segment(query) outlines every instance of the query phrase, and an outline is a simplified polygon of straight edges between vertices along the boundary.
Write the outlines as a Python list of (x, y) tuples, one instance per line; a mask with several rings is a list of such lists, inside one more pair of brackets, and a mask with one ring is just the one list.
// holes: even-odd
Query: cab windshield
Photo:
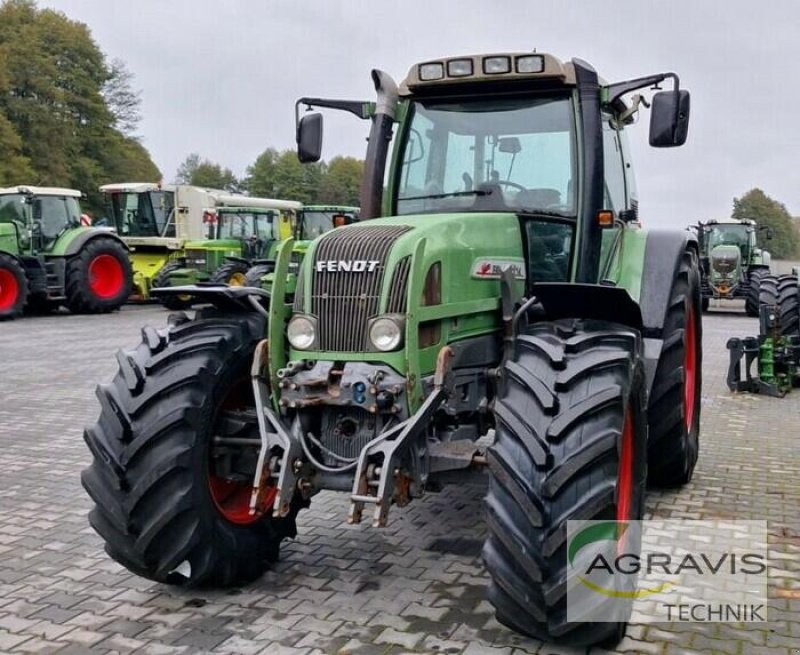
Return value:
[(743, 248), (747, 246), (749, 236), (748, 232), (749, 228), (743, 225), (715, 225), (709, 230), (708, 241), (710, 248), (721, 245), (731, 245)]
[(113, 218), (113, 223), (117, 230), (122, 236), (141, 237), (175, 237), (174, 202), (174, 191), (153, 191), (145, 192), (111, 192), (107, 197), (107, 210)]
[(411, 117), (403, 148), (400, 173), (397, 180), (397, 214), (462, 211), (512, 211), (572, 216), (576, 215), (576, 143), (573, 105), (569, 95), (481, 100), (444, 100), (416, 101), (410, 106)]
[(276, 240), (280, 238), (278, 231), (277, 212), (259, 213), (230, 213), (222, 211), (218, 217), (218, 225), (217, 238), (223, 240)]
[(298, 238), (311, 240), (335, 228), (334, 221), (335, 216), (346, 216), (351, 223), (354, 219), (354, 214), (351, 212), (346, 212), (330, 210), (308, 210), (304, 209), (302, 216), (302, 233)]

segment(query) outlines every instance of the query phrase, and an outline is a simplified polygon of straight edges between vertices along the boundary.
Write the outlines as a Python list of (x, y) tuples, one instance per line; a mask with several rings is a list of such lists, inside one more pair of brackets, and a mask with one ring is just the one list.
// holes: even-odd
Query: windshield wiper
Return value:
[(518, 213), (524, 213), (557, 218), (568, 218), (575, 219), (575, 214), (568, 213), (559, 211), (528, 207), (522, 207), (518, 209)]
[(408, 196), (397, 198), (401, 201), (421, 199), (439, 199), (451, 197), (470, 196), (484, 196), (491, 195), (492, 191), (490, 190), (477, 190), (461, 191), (428, 195)]

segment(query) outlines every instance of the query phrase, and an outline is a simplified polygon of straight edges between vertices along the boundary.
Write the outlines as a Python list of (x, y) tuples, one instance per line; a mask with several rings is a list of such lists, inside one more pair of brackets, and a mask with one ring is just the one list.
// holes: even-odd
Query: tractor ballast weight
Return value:
[[(362, 222), (325, 233), (308, 246), (293, 294), (288, 287), (293, 241), (278, 245), (270, 297), (244, 289), (195, 287), (214, 307), (202, 309), (194, 319), (177, 314), (167, 329), (145, 328), (141, 345), (120, 355), (120, 374), (98, 390), (104, 416), (85, 433), (95, 460), (82, 479), (96, 506), (89, 518), (113, 558), (142, 576), (179, 584), (237, 584), (260, 575), (286, 536), (295, 536), (295, 516), (324, 488), (350, 492), (348, 520), (357, 524), (367, 512), (375, 526), (386, 525), (391, 505), (402, 506), (442, 484), (489, 476), (484, 562), (492, 580), (488, 595), (502, 623), (535, 637), (579, 644), (621, 639), (627, 616), (612, 624), (566, 621), (565, 521), (576, 518), (640, 519), (646, 480), (674, 487), (690, 480), (698, 454), (702, 352), (698, 243), (689, 233), (647, 232), (640, 224), (626, 132), (642, 102), (624, 102), (623, 95), (670, 80), (674, 89), (654, 94), (649, 138), (654, 147), (679, 146), (686, 138), (690, 98), (671, 72), (608, 85), (583, 61), (564, 62), (539, 52), (434, 59), (415, 66), (399, 86), (384, 72), (374, 71), (375, 103), (303, 98), (298, 103), (297, 143), (300, 160), (315, 161), (322, 153), (322, 115), (300, 115), (301, 106), (343, 109), (371, 123), (361, 194)], [(192, 489), (177, 499), (170, 489)]]
[(132, 272), (126, 244), (109, 228), (85, 226), (79, 202), (82, 195), (78, 190), (50, 187), (17, 186), (0, 189), (0, 319), (16, 318), (26, 308), (42, 312), (64, 304), (73, 312), (98, 313), (116, 310), (125, 302), (132, 286)]

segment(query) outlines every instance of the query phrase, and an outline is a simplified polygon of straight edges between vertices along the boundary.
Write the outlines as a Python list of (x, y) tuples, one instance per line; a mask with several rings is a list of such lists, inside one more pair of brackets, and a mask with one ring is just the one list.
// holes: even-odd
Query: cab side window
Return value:
[(614, 211), (615, 215), (628, 208), (625, 172), (623, 157), (622, 136), (616, 127), (616, 123), (609, 114), (603, 113), (603, 143), (605, 178), (604, 193), (604, 204), (606, 208)]

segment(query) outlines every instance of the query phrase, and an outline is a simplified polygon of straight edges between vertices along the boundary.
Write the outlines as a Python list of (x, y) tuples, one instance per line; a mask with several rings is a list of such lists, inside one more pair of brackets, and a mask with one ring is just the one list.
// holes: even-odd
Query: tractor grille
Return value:
[(407, 256), (400, 261), (394, 271), (389, 291), (389, 296), (387, 306), (387, 313), (402, 314), (406, 312), (408, 282), (411, 257)]
[[(362, 352), (367, 346), (367, 320), (378, 313), (380, 294), (385, 272), (386, 258), (397, 239), (412, 228), (408, 226), (358, 226), (351, 228), (333, 231), (321, 238), (316, 248), (312, 284), (311, 312), (318, 318), (318, 346), (320, 350), (339, 352)], [(359, 271), (342, 271), (339, 262), (350, 264), (354, 262), (378, 262)], [(328, 263), (339, 270), (329, 270)]]
[(299, 270), (296, 282), (293, 310), (297, 313), (302, 313), (304, 310), (304, 270), (302, 265)]
[(207, 250), (199, 249), (185, 249), (185, 260), (187, 268), (190, 268), (198, 270), (206, 270), (208, 263), (209, 252)]

